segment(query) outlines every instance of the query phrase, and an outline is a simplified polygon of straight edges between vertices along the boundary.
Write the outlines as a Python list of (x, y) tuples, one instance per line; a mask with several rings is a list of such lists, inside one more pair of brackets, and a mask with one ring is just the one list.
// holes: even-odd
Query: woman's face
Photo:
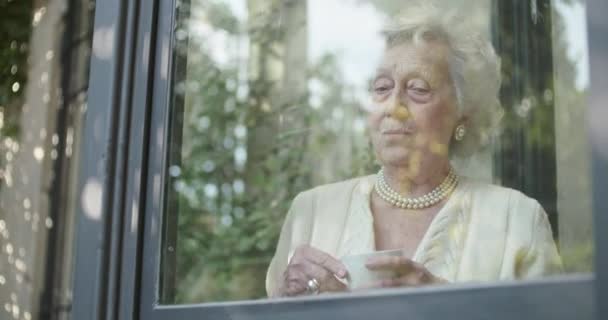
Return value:
[(408, 166), (412, 169), (418, 168), (421, 162), (433, 157), (443, 157), (447, 159), (448, 148), (457, 119), (456, 98), (450, 77), (448, 61), (449, 51), (448, 47), (439, 43), (431, 43), (413, 44), (407, 43), (387, 49), (371, 86), (372, 106), (368, 119), (372, 142), (378, 160), (385, 165)]

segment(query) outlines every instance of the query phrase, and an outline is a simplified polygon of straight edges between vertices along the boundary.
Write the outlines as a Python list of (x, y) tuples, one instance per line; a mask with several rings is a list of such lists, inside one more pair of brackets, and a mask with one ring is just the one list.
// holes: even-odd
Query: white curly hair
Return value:
[(445, 43), (451, 51), (451, 55), (448, 59), (451, 78), (456, 95), (459, 116), (466, 118), (466, 135), (462, 141), (452, 141), (450, 147), (450, 158), (455, 159), (467, 158), (486, 145), (499, 134), (499, 125), (504, 113), (498, 96), (501, 84), (500, 61), (491, 43), (467, 24), (467, 20), (455, 12), (441, 8), (431, 1), (408, 1), (407, 9), (401, 12), (383, 31), (386, 41), (387, 49), (405, 43), (419, 43), (423, 41), (440, 41)]

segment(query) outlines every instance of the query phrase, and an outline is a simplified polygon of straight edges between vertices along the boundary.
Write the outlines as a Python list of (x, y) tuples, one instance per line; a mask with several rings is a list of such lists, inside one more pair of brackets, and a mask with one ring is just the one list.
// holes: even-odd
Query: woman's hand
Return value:
[(282, 296), (293, 296), (312, 293), (308, 285), (309, 281), (315, 279), (319, 286), (318, 292), (346, 291), (346, 285), (338, 280), (336, 276), (340, 278), (345, 278), (347, 274), (346, 267), (337, 259), (326, 253), (307, 245), (301, 245), (295, 251), (284, 273), (283, 282), (280, 291)]
[(370, 270), (385, 270), (394, 271), (397, 276), (391, 279), (386, 279), (373, 283), (365, 288), (369, 288), (404, 287), (402, 286), (412, 287), (435, 284), (447, 283), (447, 281), (434, 275), (422, 265), (412, 260), (402, 256), (377, 256), (369, 259), (366, 263), (366, 267)]

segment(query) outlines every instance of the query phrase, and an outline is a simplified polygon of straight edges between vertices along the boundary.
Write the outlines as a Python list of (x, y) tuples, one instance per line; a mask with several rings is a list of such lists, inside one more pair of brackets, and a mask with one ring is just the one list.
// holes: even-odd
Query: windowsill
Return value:
[(155, 311), (173, 317), (192, 316), (198, 313), (226, 319), (266, 319), (270, 317), (297, 319), (323, 318), (329, 316), (347, 316), (351, 319), (390, 319), (395, 316), (411, 316), (415, 318), (429, 315), (451, 317), (455, 315), (468, 319), (477, 318), (484, 319), (483, 315), (492, 315), (492, 319), (508, 319), (512, 316), (526, 315), (525, 318), (562, 319), (592, 319), (595, 311), (593, 286), (594, 276), (590, 274), (572, 274), (527, 281), (512, 281), (486, 284), (470, 283), (418, 288), (376, 290), (358, 293), (331, 294), (315, 296), (242, 301), (219, 302), (185, 305), (166, 305), (153, 307)]

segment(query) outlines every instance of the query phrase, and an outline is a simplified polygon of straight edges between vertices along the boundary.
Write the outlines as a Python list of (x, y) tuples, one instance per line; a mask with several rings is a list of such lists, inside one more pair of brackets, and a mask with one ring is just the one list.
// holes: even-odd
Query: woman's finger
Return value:
[(418, 264), (412, 260), (402, 256), (378, 256), (376, 257), (371, 257), (366, 263), (366, 267), (370, 270), (397, 270), (401, 273), (406, 273), (412, 270), (419, 268)]
[(310, 262), (304, 266), (304, 271), (309, 277), (309, 279), (316, 279), (319, 283), (320, 287), (320, 291), (326, 292), (331, 291), (343, 291), (346, 289), (346, 285), (339, 281), (330, 271), (323, 267)]
[(369, 284), (364, 287), (367, 288), (378, 288), (401, 287), (417, 287), (419, 286), (437, 283), (445, 283), (445, 281), (432, 275), (428, 270), (419, 268), (418, 269), (391, 279), (385, 279), (374, 282)]
[(292, 296), (302, 294), (307, 291), (307, 285), (308, 277), (300, 265), (291, 265), (284, 271), (284, 277), (283, 284), (284, 288), (283, 292), (288, 296)]
[(340, 291), (346, 291), (346, 285), (338, 280), (331, 271), (313, 261), (315, 258), (310, 259), (308, 254), (301, 251), (293, 256), (284, 274), (285, 293), (288, 295), (294, 295), (303, 294), (308, 291), (308, 281), (315, 278), (319, 284), (321, 292)]
[(410, 286), (414, 287), (422, 285), (431, 283), (432, 278), (429, 272), (426, 271), (426, 269), (422, 269), (418, 268), (418, 269), (412, 271), (408, 273), (402, 275), (396, 279), (399, 285), (404, 286)]
[(293, 296), (300, 295), (306, 292), (308, 288), (299, 282), (294, 281), (290, 281), (290, 282), (285, 283), (285, 287), (284, 292), (286, 296)]
[(346, 268), (341, 261), (324, 252), (310, 246), (300, 246), (296, 251), (297, 254), (301, 254), (301, 256), (310, 261), (325, 268), (334, 274), (341, 278), (346, 277), (347, 273)]
[(388, 270), (396, 272), (396, 277), (389, 279), (385, 279), (372, 283), (368, 285), (369, 288), (392, 287), (413, 287), (438, 282), (434, 276), (422, 265), (412, 260), (405, 257), (383, 256), (378, 257), (372, 257), (367, 261), (366, 266), (369, 270)]

